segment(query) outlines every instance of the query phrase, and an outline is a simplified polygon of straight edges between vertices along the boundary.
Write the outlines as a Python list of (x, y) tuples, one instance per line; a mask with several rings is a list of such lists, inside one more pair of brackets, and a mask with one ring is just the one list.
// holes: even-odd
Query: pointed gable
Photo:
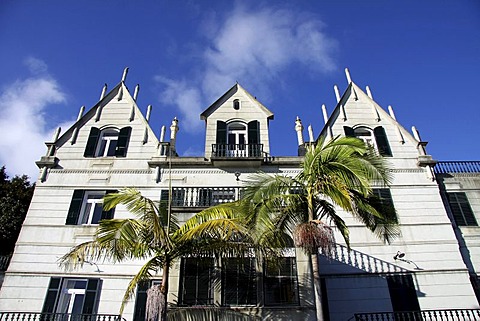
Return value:
[(203, 112), (200, 116), (206, 123), (206, 127), (205, 156), (208, 158), (215, 154), (215, 147), (221, 148), (227, 144), (234, 145), (242, 145), (257, 146), (260, 154), (266, 153), (270, 153), (269, 146), (268, 121), (274, 117), (273, 113), (269, 110), (247, 91), (237, 83)]
[[(382, 155), (385, 156), (416, 158), (418, 155), (417, 149), (418, 141), (401, 125), (374, 100), (358, 86), (354, 82), (350, 82), (340, 99), (328, 120), (320, 135), (343, 136), (354, 136), (360, 138), (373, 144)], [(411, 148), (404, 148), (408, 144)]]
[(56, 140), (55, 145), (57, 151), (55, 156), (60, 160), (60, 165), (65, 168), (77, 165), (79, 160), (103, 162), (107, 161), (114, 167), (114, 161), (121, 159), (129, 159), (143, 157), (147, 158), (154, 155), (159, 141), (131, 95), (125, 83), (121, 81), (92, 107), (84, 115), (80, 115), (75, 123)]

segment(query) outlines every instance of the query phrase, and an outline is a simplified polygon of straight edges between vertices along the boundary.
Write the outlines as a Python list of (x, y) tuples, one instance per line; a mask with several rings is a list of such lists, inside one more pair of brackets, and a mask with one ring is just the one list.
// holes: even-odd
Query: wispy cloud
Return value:
[(45, 118), (46, 109), (48, 105), (61, 103), (66, 101), (66, 96), (54, 79), (46, 74), (48, 66), (42, 61), (35, 58), (28, 58), (25, 62), (27, 66), (34, 75), (29, 78), (17, 81), (4, 87), (0, 92), (0, 138), (0, 163), (5, 165), (10, 174), (26, 174), (35, 180), (38, 175), (38, 170), (34, 162), (46, 151), (43, 143), (51, 138), (53, 128), (48, 128)]
[(332, 71), (335, 67), (333, 56), (337, 43), (324, 32), (324, 24), (316, 17), (307, 13), (268, 7), (256, 10), (238, 5), (230, 12), (225, 12), (224, 17), (217, 17), (219, 24), (215, 26), (208, 22), (209, 32), (205, 34), (206, 39), (200, 55), (203, 59), (202, 63), (185, 78), (189, 81), (171, 81), (162, 76), (156, 78), (165, 88), (161, 95), (162, 102), (176, 106), (183, 116), (182, 122), (187, 124), (186, 131), (195, 131), (199, 129), (198, 115), (208, 103), (214, 100), (237, 81), (250, 84), (261, 91), (266, 90), (281, 77), (281, 73), (293, 66), (313, 72)]

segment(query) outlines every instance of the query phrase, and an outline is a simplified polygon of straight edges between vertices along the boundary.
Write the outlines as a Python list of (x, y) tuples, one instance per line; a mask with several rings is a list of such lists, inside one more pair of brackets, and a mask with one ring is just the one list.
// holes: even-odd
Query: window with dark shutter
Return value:
[(353, 128), (347, 126), (343, 126), (346, 138), (347, 137), (355, 137), (355, 133)]
[(227, 142), (227, 126), (226, 122), (221, 121), (217, 121), (217, 126), (216, 143), (219, 144), (226, 144)]
[(412, 275), (407, 274), (405, 275), (397, 275), (387, 276), (387, 280), (392, 306), (394, 312), (401, 311), (420, 311), (420, 309), (415, 287)]
[(296, 264), (296, 259), (293, 257), (285, 257), (281, 259), (280, 263), (276, 263), (267, 261), (265, 264), (264, 287), (264, 295), (265, 305), (285, 305), (298, 304), (299, 297)]
[(83, 202), (85, 190), (74, 190), (73, 196), (70, 205), (68, 212), (66, 221), (66, 225), (76, 225), (78, 222), (78, 220)]
[(97, 279), (88, 279), (86, 288), (82, 311), (83, 314), (94, 314), (96, 311), (98, 303), (98, 296), (100, 292), (101, 280)]
[(467, 197), (464, 192), (448, 192), (447, 195), (448, 200), (453, 217), (455, 221), (458, 226), (478, 226), (475, 216), (472, 210)]
[(42, 310), (43, 313), (54, 313), (55, 311), (55, 307), (60, 290), (61, 282), (61, 278), (56, 277), (52, 277), (50, 280), (49, 286), (47, 292)]
[(222, 258), (222, 300), (224, 305), (255, 305), (257, 302), (257, 295), (256, 297), (257, 290), (256, 285), (257, 281), (256, 277), (255, 260), (254, 258)]
[(131, 132), (132, 128), (130, 127), (125, 127), (120, 130), (118, 137), (118, 140), (116, 148), (115, 155), (117, 157), (126, 157), (127, 150), (129, 142)]
[(113, 193), (117, 190), (110, 190), (106, 191), (96, 190), (91, 191), (85, 190), (74, 190), (66, 221), (66, 225), (98, 224), (101, 219), (112, 219), (114, 216), (114, 208), (108, 211), (103, 211), (103, 196), (107, 193)]
[(133, 321), (145, 321), (146, 308), (147, 294), (147, 290), (153, 285), (157, 285), (161, 284), (161, 280), (152, 280), (148, 281), (143, 281), (137, 285), (137, 290), (135, 298), (135, 303), (134, 310)]
[(392, 156), (392, 153), (390, 148), (385, 130), (382, 126), (377, 126), (379, 127), (374, 128), (374, 134), (379, 153), (383, 156)]
[(100, 129), (96, 128), (97, 127), (92, 127), (90, 131), (89, 137), (87, 141), (86, 147), (84, 153), (84, 157), (95, 157), (98, 142), (100, 134)]

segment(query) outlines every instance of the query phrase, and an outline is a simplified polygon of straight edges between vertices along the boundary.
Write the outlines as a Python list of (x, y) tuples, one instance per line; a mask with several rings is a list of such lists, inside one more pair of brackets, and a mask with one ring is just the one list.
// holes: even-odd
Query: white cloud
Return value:
[(161, 77), (156, 78), (166, 87), (161, 96), (163, 102), (177, 106), (188, 124), (194, 126), (187, 129), (191, 131), (199, 129), (198, 114), (212, 101), (233, 85), (237, 81), (248, 84), (255, 87), (259, 93), (266, 90), (272, 83), (280, 78), (282, 73), (292, 66), (309, 71), (320, 72), (331, 71), (336, 67), (332, 56), (336, 47), (336, 41), (327, 36), (323, 30), (324, 25), (317, 17), (301, 12), (272, 8), (250, 9), (237, 5), (232, 12), (227, 12), (218, 26), (208, 25), (205, 45), (201, 54), (203, 61), (199, 68), (191, 72), (197, 76), (191, 76), (188, 81), (174, 82)]
[(45, 62), (37, 58), (30, 56), (31, 57), (27, 57), (24, 61), (24, 63), (29, 69), (32, 74), (42, 74), (47, 72), (48, 68)]
[[(33, 77), (17, 81), (5, 87), (0, 93), (0, 138), (0, 164), (4, 164), (11, 175), (27, 174), (33, 181), (38, 175), (38, 169), (34, 162), (47, 151), (43, 143), (50, 140), (54, 130), (48, 127), (45, 117), (46, 107), (50, 104), (66, 102), (66, 97), (55, 80), (48, 76), (42, 77)], [(43, 63), (44, 67), (42, 72), (46, 71), (46, 65), (40, 60), (35, 59), (34, 66), (41, 67)]]

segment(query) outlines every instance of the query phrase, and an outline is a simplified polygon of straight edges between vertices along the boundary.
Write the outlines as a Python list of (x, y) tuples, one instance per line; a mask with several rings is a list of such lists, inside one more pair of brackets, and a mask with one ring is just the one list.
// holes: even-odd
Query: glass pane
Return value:
[(81, 314), (82, 312), (83, 303), (85, 294), (76, 294), (72, 303), (73, 305), (71, 311), (72, 314)]
[(103, 204), (99, 203), (97, 203), (94, 205), (94, 209), (92, 215), (91, 224), (98, 224), (98, 223), (102, 216), (103, 208)]
[(108, 149), (106, 157), (107, 156), (115, 156), (115, 153), (117, 144), (117, 140), (110, 140), (109, 146)]

